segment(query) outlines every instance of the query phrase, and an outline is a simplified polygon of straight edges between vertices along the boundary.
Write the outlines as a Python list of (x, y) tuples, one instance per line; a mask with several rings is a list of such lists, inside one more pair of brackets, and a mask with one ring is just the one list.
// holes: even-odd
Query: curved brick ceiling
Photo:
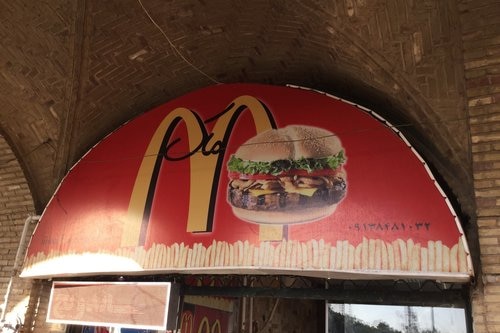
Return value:
[[(472, 214), (469, 148), (463, 89), (459, 25), (454, 1), (378, 0), (295, 1), (189, 0), (118, 0), (102, 1), (92, 0), (12, 1), (0, 0), (0, 132), (7, 138), (25, 170), (39, 211), (46, 204), (63, 175), (92, 146), (116, 127), (137, 115), (189, 91), (216, 83), (247, 82), (300, 85), (314, 88), (346, 98), (371, 108), (396, 124), (402, 124), (401, 129), (451, 186), (466, 213)], [(144, 7), (163, 32), (149, 19)]]

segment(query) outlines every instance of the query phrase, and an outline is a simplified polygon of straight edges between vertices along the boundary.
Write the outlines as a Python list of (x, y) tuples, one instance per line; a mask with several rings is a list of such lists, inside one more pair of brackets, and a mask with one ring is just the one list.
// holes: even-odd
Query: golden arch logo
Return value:
[(217, 319), (212, 326), (211, 331), (211, 333), (222, 333), (220, 321)]
[[(174, 161), (184, 159), (189, 159), (190, 165), (190, 192), (188, 218), (186, 228), (187, 232), (203, 232), (210, 231), (212, 227), (217, 187), (225, 150), (235, 123), (239, 116), (246, 110), (250, 112), (255, 126), (256, 134), (275, 128), (277, 128), (272, 115), (263, 103), (251, 96), (244, 95), (237, 98), (223, 111), (211, 118), (204, 120), (195, 112), (186, 108), (176, 108), (167, 115), (158, 126), (146, 150), (137, 175), (129, 203), (127, 218), (127, 222), (124, 228), (121, 241), (121, 246), (135, 246), (144, 244), (157, 180), (163, 160)], [(181, 122), (186, 126), (189, 148), (189, 152), (180, 157), (173, 157), (169, 155), (169, 150), (179, 143), (179, 139), (172, 140), (172, 135), (174, 131)], [(208, 133), (205, 125), (214, 123), (212, 132)], [(192, 184), (197, 184), (195, 189)]]
[(200, 323), (198, 330), (198, 333), (222, 333), (220, 321), (218, 319), (214, 322), (212, 326), (210, 326), (210, 323), (207, 317), (204, 317)]
[(183, 313), (181, 318), (180, 331), (182, 333), (192, 333), (193, 331), (193, 327), (194, 323), (193, 314), (189, 311), (187, 311)]
[(202, 320), (198, 329), (198, 333), (211, 333), (210, 326), (209, 322), (207, 317), (204, 317)]

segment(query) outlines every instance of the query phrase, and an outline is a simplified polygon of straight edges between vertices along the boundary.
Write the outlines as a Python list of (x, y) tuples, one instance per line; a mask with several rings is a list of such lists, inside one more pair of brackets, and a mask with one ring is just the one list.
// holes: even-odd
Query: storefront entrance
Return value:
[(258, 333), (303, 332), (348, 333), (472, 333), (470, 319), (468, 296), (468, 286), (463, 284), (440, 283), (431, 281), (378, 281), (328, 280), (313, 278), (282, 276), (177, 276), (173, 277), (150, 277), (157, 280), (163, 278), (174, 280), (181, 285), (181, 295), (177, 318), (176, 328), (171, 330), (150, 330), (143, 328), (131, 328), (112, 326), (101, 326), (69, 325), (67, 333), (137, 333), (141, 332), (220, 333)]

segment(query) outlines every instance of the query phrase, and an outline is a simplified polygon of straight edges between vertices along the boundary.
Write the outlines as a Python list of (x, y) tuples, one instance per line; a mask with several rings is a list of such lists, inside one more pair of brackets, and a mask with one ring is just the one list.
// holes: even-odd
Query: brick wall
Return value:
[[(4, 138), (0, 136), (0, 290), (2, 305), (7, 291), (10, 279), (17, 272), (13, 272), (14, 263), (24, 222), (29, 215), (34, 213), (34, 209), (29, 188), (23, 173), (18, 163), (16, 158)], [(24, 318), (25, 308), (30, 291), (31, 283), (14, 277), (6, 313), (6, 319), (10, 322), (18, 316)]]
[[(28, 216), (35, 213), (32, 197), (24, 174), (14, 154), (5, 139), (0, 135), (0, 300), (2, 308), (8, 291), (9, 282), (12, 277), (12, 285), (5, 317), (7, 323), (13, 324), (22, 323), (26, 328), (30, 326), (28, 323), (37, 319), (36, 313), (40, 311), (37, 305), (38, 295), (47, 298), (49, 288), (42, 289), (34, 288), (33, 281), (17, 278), (18, 272), (14, 271), (14, 263), (24, 225)], [(24, 257), (24, 252), (30, 237), (36, 223), (30, 223), (26, 240), (22, 247), (21, 261)], [(56, 326), (46, 325), (44, 317), (42, 322), (37, 321), (37, 326), (47, 329), (46, 332), (55, 332)], [(28, 304), (34, 301), (36, 306), (29, 306), (30, 311), (27, 312)], [(35, 291), (39, 291), (37, 296), (29, 298)], [(48, 304), (46, 300), (39, 304)], [(37, 332), (45, 331), (37, 329)]]
[(474, 333), (489, 332), (500, 332), (500, 36), (500, 2), (493, 0), (481, 1), (460, 1), (461, 21), (463, 37), (465, 75), (466, 79), (466, 90), (470, 120), (474, 184), (477, 207), (477, 223), (479, 232), (480, 258), (482, 271), (477, 277), (478, 285), (473, 292), (473, 298), (472, 302)]
[(25, 318), (24, 332), (49, 333), (62, 333), (66, 331), (66, 325), (60, 324), (50, 324), (46, 322), (51, 285), (51, 281), (45, 280), (36, 280), (32, 283), (28, 308)]

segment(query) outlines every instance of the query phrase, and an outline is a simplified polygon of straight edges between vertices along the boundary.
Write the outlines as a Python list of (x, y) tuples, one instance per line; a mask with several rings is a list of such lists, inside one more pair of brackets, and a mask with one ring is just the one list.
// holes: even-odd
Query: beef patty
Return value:
[(235, 207), (242, 208), (250, 210), (267, 211), (291, 210), (296, 209), (318, 207), (336, 204), (346, 195), (346, 181), (340, 178), (336, 178), (333, 183), (333, 186), (329, 188), (323, 187), (316, 190), (312, 196), (308, 196), (292, 192), (279, 191), (272, 193), (255, 196), (247, 189), (234, 188), (230, 186), (228, 190), (228, 201)]

